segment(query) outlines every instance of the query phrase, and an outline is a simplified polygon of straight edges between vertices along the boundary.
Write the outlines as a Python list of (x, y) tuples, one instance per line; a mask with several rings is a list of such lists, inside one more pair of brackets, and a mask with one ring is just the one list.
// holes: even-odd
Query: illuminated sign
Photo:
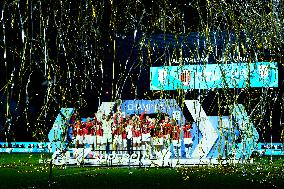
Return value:
[(174, 66), (152, 67), (150, 69), (150, 90), (165, 90), (188, 89), (199, 89), (222, 88), (235, 88), (256, 87), (278, 87), (278, 68), (276, 62), (258, 62), (256, 63), (241, 63), (219, 64), (194, 65)]
[(176, 119), (179, 124), (181, 124), (181, 119), (184, 124), (185, 122), (185, 118), (183, 114), (181, 109), (175, 100), (176, 99), (157, 99), (155, 100), (124, 100), (121, 105), (121, 109), (124, 115), (139, 114), (143, 114), (141, 113), (146, 112), (148, 114), (152, 114), (163, 113), (168, 114), (170, 118), (172, 118)]

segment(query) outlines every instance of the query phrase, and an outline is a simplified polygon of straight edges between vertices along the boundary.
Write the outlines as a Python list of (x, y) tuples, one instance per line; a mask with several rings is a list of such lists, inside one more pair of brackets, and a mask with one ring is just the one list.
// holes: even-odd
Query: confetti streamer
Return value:
[[(199, 98), (208, 115), (227, 115), (231, 113), (230, 105), (237, 103), (242, 103), (260, 134), (260, 141), (267, 141), (273, 135), (273, 141), (283, 141), (283, 79), (280, 72), (279, 77), (279, 84), (277, 88), (264, 87), (260, 88), (253, 88), (248, 85), (241, 89), (236, 86), (232, 89), (225, 85), (223, 89), (189, 90), (178, 89), (174, 91), (158, 90), (150, 90), (150, 67), (159, 66), (206, 65), (211, 64), (226, 65), (231, 63), (278, 62), (279, 68), (283, 68), (283, 3), (277, 0), (261, 1), (248, 1), (234, 0), (229, 2), (222, 0), (207, 1), (203, 0), (191, 1), (174, 1), (164, 0), (150, 1), (146, 4), (141, 1), (131, 0), (125, 1), (97, 1), (91, 0), (71, 2), (60, 0), (35, 1), (31, 0), (23, 1), (11, 1), (3, 0), (0, 5), (1, 12), (0, 55), (1, 59), (0, 82), (1, 109), (0, 114), (0, 141), (19, 141), (24, 140), (47, 141), (47, 135), (61, 107), (76, 107), (83, 116), (93, 115), (96, 111), (101, 102), (114, 101), (121, 99), (153, 99), (174, 98), (184, 110), (184, 100)], [(225, 79), (225, 71), (221, 77)], [(199, 78), (206, 78), (204, 74)]]

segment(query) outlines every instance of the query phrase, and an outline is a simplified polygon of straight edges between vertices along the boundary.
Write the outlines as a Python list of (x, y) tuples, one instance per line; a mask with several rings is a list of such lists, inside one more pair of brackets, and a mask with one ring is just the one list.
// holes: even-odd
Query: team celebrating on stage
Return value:
[(78, 114), (74, 114), (71, 118), (69, 126), (69, 135), (72, 135), (72, 141), (77, 148), (90, 147), (96, 151), (100, 151), (104, 152), (107, 148), (118, 153), (131, 153), (133, 151), (141, 150), (141, 154), (146, 154), (154, 155), (158, 152), (160, 152), (164, 149), (169, 149), (171, 144), (178, 150), (181, 145), (181, 133), (182, 131), (185, 147), (186, 157), (189, 158), (189, 152), (192, 145), (191, 124), (187, 123), (180, 127), (175, 119), (170, 119), (168, 115), (163, 116), (163, 119), (158, 119), (163, 115), (156, 114), (156, 117), (150, 118), (146, 111), (139, 115), (123, 116), (122, 112), (118, 110), (118, 112), (108, 115), (99, 112), (95, 114), (94, 118), (87, 118), (86, 121), (82, 121), (76, 117)]

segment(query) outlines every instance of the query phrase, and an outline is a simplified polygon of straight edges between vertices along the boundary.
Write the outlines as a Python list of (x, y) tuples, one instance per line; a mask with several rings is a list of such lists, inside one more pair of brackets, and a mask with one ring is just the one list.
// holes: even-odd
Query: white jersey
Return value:
[(131, 139), (132, 137), (132, 130), (133, 126), (131, 125), (127, 125), (126, 129), (127, 135), (127, 139)]
[(112, 137), (111, 124), (110, 126), (111, 123), (105, 120), (103, 120), (102, 123), (103, 134), (104, 138), (110, 140)]

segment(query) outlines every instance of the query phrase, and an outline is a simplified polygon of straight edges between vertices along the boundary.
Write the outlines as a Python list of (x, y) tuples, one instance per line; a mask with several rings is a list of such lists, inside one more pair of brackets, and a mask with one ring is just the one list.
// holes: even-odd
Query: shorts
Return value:
[(90, 135), (90, 140), (93, 141), (89, 144), (94, 144), (95, 147), (96, 145), (96, 135)]
[(103, 136), (102, 136), (101, 140), (101, 144), (106, 144), (107, 142), (107, 138)]
[(150, 142), (151, 137), (150, 134), (151, 133), (146, 133), (148, 134), (142, 134), (142, 141), (145, 142)]
[(184, 142), (185, 146), (187, 144), (192, 144), (193, 142), (192, 143), (192, 138), (184, 138)]
[(105, 144), (106, 142), (105, 138), (102, 136), (96, 135), (96, 140), (97, 144)]
[(135, 143), (140, 144), (141, 142), (141, 136), (137, 137), (133, 137), (133, 143)]
[(83, 138), (83, 144), (86, 144), (86, 135), (84, 135)]
[(180, 145), (179, 140), (172, 140), (173, 146), (179, 146)]
[(90, 144), (94, 141), (91, 141), (91, 135), (85, 135), (84, 138), (83, 143), (86, 144)]
[(122, 139), (123, 147), (123, 148), (127, 148), (127, 139)]
[(120, 135), (115, 135), (113, 140), (113, 144), (122, 144), (122, 136)]
[(111, 142), (112, 140), (112, 134), (110, 133), (104, 133), (104, 136), (108, 142)]
[(76, 142), (77, 140), (79, 144), (83, 144), (83, 136), (79, 135), (76, 136)]

